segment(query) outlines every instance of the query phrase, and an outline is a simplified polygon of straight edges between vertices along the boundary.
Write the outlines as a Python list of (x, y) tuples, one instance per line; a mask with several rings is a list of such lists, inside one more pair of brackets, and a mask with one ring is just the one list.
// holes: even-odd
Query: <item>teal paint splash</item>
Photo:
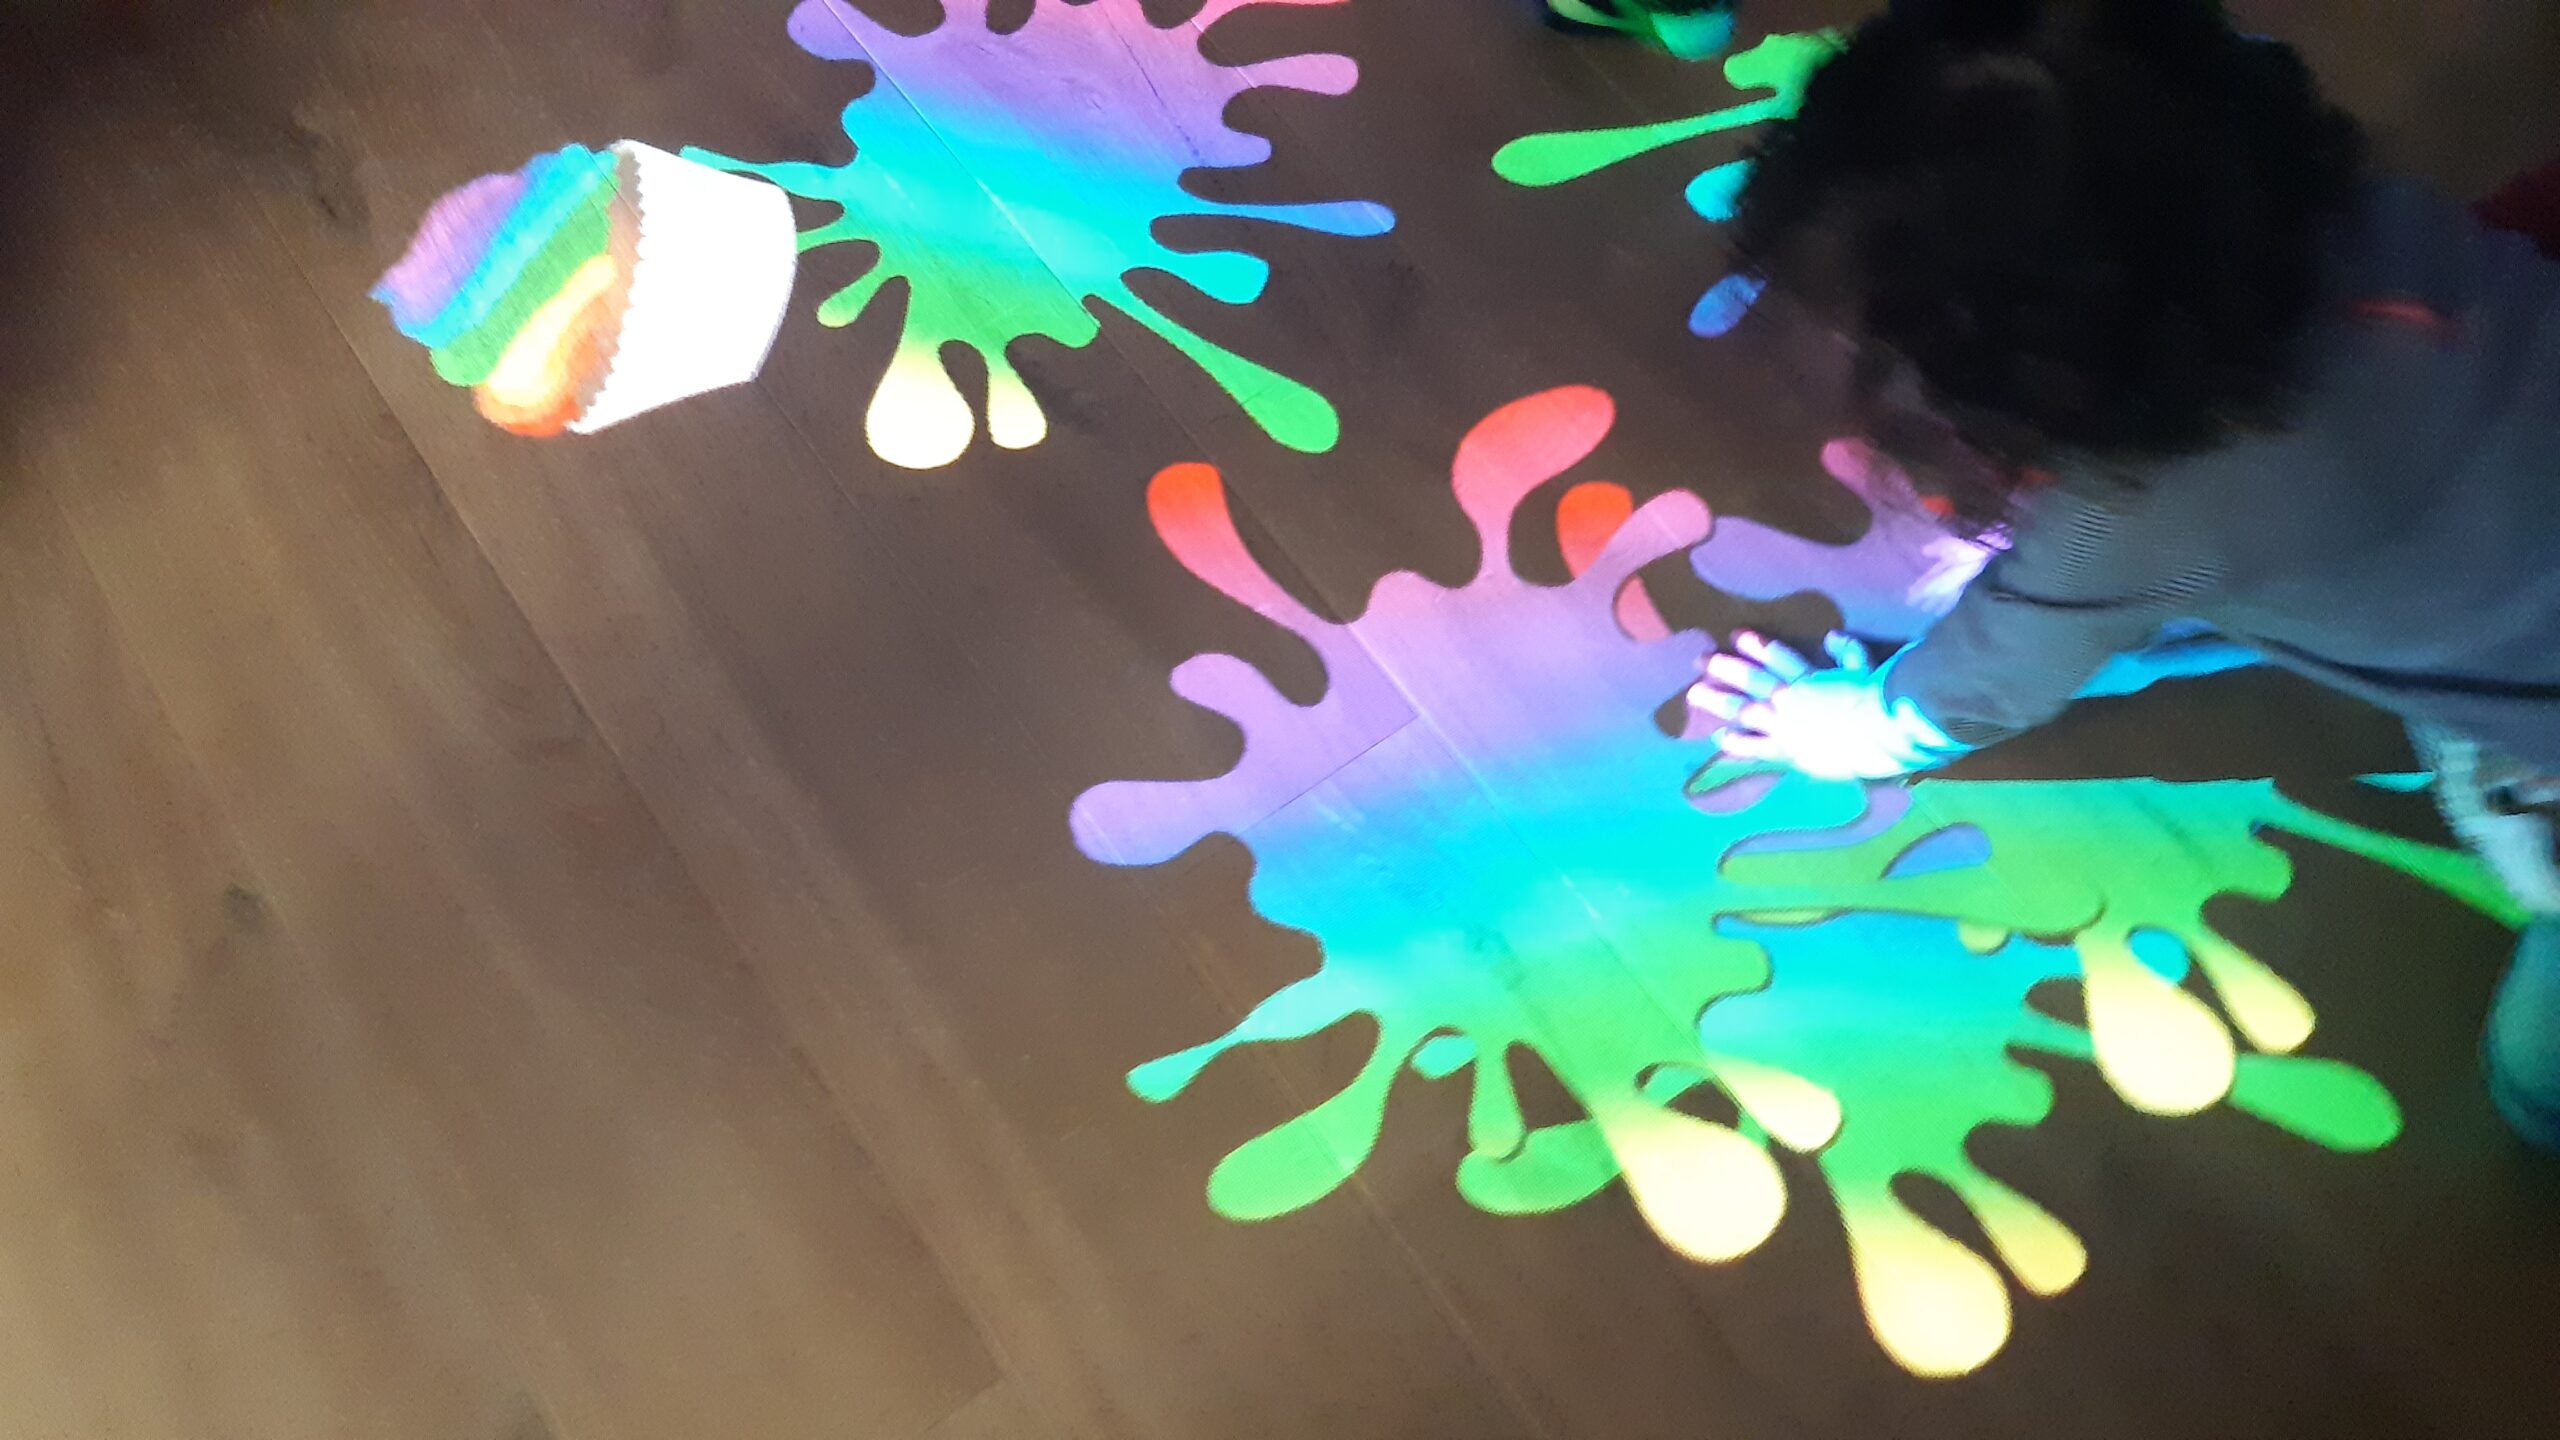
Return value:
[(1023, 27), (1005, 35), (988, 30), (985, 0), (946, 0), (944, 23), (921, 37), (896, 34), (841, 0), (803, 0), (789, 20), (793, 39), (817, 56), (872, 64), (877, 81), (841, 118), (858, 151), (850, 164), (748, 163), (689, 150), (689, 157), (764, 177), (793, 194), (839, 207), (840, 216), (803, 236), (803, 250), (867, 240), (880, 252), (871, 269), (820, 305), (823, 324), (850, 325), (894, 282), (904, 281), (908, 306), (895, 355), (868, 408), (867, 435), (881, 457), (908, 468), (938, 468), (966, 451), (978, 420), (941, 358), (946, 345), (974, 350), (988, 370), (987, 432), (1000, 448), (1026, 448), (1046, 438), (1047, 416), (1006, 355), (1012, 341), (1034, 336), (1081, 348), (1100, 333), (1092, 306), (1109, 307), (1154, 333), (1212, 379), (1277, 443), (1319, 453), (1338, 441), (1338, 415), (1324, 396), (1177, 323), (1138, 297), (1126, 279), (1135, 270), (1163, 271), (1222, 304), (1245, 305), (1261, 296), (1270, 270), (1264, 259), (1236, 251), (1176, 252), (1153, 238), (1156, 221), (1173, 216), (1240, 217), (1351, 237), (1385, 234), (1395, 221), (1386, 207), (1359, 201), (1251, 205), (1201, 199), (1180, 184), (1186, 170), (1246, 166), (1267, 158), (1268, 142), (1225, 126), (1226, 104), (1247, 90), (1276, 86), (1339, 96), (1355, 86), (1358, 68), (1343, 55), (1301, 54), (1238, 68), (1212, 64), (1199, 53), (1200, 33), (1221, 17), (1256, 4), (1334, 4), (1340, 0), (1209, 0), (1189, 23), (1161, 29), (1147, 22), (1136, 0), (1040, 1)]
[[(1736, 90), (1766, 92), (1761, 98), (1674, 120), (1598, 130), (1539, 133), (1521, 137), (1500, 148), (1492, 160), (1499, 176), (1523, 187), (1547, 187), (1578, 180), (1642, 155), (1706, 136), (1794, 116), (1814, 73), (1843, 43), (1837, 32), (1777, 33), (1726, 60), (1724, 76)], [(1691, 311), (1691, 332), (1708, 338), (1728, 332), (1758, 298), (1760, 286), (1752, 278), (1736, 275), (1711, 288)], [(1730, 161), (1701, 172), (1687, 186), (1684, 197), (1695, 212), (1713, 222), (1729, 221), (1749, 173), (1748, 161)]]
[[(1885, 1351), (1918, 1374), (1960, 1374), (1987, 1362), (2011, 1333), (2009, 1287), (1989, 1262), (1892, 1199), (1897, 1176), (1939, 1178), (1963, 1199), (2027, 1293), (2052, 1294), (2077, 1280), (2087, 1255), (2067, 1226), (1964, 1160), (1972, 1129), (2038, 1124), (2052, 1097), (2011, 1047), (2092, 1062), (2132, 1105), (2172, 1115), (2227, 1102), (2319, 1145), (2355, 1152), (2389, 1142), (2401, 1122), (2387, 1092), (2352, 1066), (2303, 1055), (2313, 1019), (2299, 992), (2204, 921), (2213, 896), (2281, 897), (2291, 867), (2260, 832), (2279, 830), (2362, 856), (2504, 916), (2495, 886), (2462, 856), (2349, 824), (2285, 799), (2265, 780), (2182, 786), (2144, 780), (1848, 786), (1729, 764), (1696, 773), (1708, 747), (1660, 733), (1652, 715), (1687, 683), (1706, 638), (1662, 627), (1634, 574), (1707, 534), (1706, 507), (1677, 492), (1638, 508), (1615, 486), (1576, 485), (1558, 503), (1569, 585), (1533, 586), (1510, 568), (1512, 523), (1528, 495), (1596, 449), (1613, 422), (1606, 396), (1571, 388), (1515, 402), (1462, 442), (1451, 484), (1481, 544), (1478, 574), (1459, 587), (1391, 573), (1356, 620), (1329, 623), (1294, 600), (1244, 550), (1214, 470), (1178, 465), (1150, 487), (1150, 513), (1171, 552), (1212, 587), (1308, 641), (1328, 675), (1322, 698), (1299, 706), (1233, 656), (1198, 656), (1173, 672), (1175, 692), (1233, 721), (1246, 740), (1234, 769), (1203, 781), (1112, 781), (1077, 799), (1070, 829), (1086, 854), (1119, 866), (1160, 864), (1210, 833), (1231, 833), (1253, 851), (1255, 908), (1323, 944), (1321, 969), (1259, 1003), (1228, 1033), (1132, 1070), (1137, 1095), (1168, 1102), (1231, 1049), (1303, 1039), (1353, 1015), (1375, 1020), (1379, 1039), (1352, 1082), (1219, 1162), (1207, 1190), (1219, 1213), (1254, 1220), (1311, 1205), (1355, 1176), (1377, 1145), (1392, 1090), (1408, 1075), (1470, 1085), (1461, 1194), (1492, 1213), (1552, 1211), (1621, 1181), (1650, 1226), (1676, 1251), (1709, 1262), (1749, 1253), (1774, 1230), (1787, 1202), (1772, 1146), (1813, 1154), (1843, 1216), (1867, 1315)], [(1531, 1126), (1509, 1079), (1514, 1056), (1544, 1064), (1584, 1117)], [(2054, 1022), (2025, 1003), (2046, 982), (2081, 986), (2090, 1028)], [(1742, 1120), (1723, 1126), (1673, 1106), (1699, 1086), (1720, 1091)], [(2213, 999), (2179, 988), (2193, 966)]]

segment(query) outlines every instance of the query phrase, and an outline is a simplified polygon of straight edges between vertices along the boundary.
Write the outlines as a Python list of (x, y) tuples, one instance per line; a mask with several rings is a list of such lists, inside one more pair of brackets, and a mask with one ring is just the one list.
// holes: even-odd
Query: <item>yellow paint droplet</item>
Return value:
[(2215, 1104), (2229, 1092), (2237, 1069), (2231, 1033), (2206, 1005), (2146, 967), (2119, 938), (2084, 934), (2079, 949), (2086, 977), (2085, 995), (2098, 1062), (2103, 1074), (2126, 1102), (2145, 1112), (2166, 1116), (2191, 1114)]
[(2316, 1023), (2312, 1007), (2296, 988), (2253, 957), (2229, 945), (2199, 943), (2194, 947), (2197, 961), (2215, 987), (2241, 1034), (2257, 1049), (2275, 1053), (2292, 1053), (2308, 1040)]
[(1835, 1137), (1843, 1120), (1839, 1100), (1830, 1090), (1785, 1070), (1728, 1055), (1711, 1053), (1706, 1057), (1714, 1073), (1741, 1108), (1788, 1148), (1807, 1153), (1820, 1149)]
[(2013, 1321), (2006, 1284), (1993, 1265), (1888, 1200), (1847, 1215), (1853, 1260), (1870, 1326), (1880, 1344), (1897, 1362), (1917, 1375), (1942, 1378), (1963, 1375), (1980, 1368), (2005, 1344)]
[(1631, 1098), (1614, 1106), (1601, 1123), (1611, 1148), (1620, 1159), (1629, 1190), (1648, 1224), (1677, 1252), (1703, 1262), (1722, 1262), (1749, 1253), (1772, 1234), (1785, 1208), (1783, 1180), (1775, 1163), (1762, 1148), (1728, 1128)]
[(875, 452), (891, 463), (909, 469), (934, 469), (953, 462), (965, 451), (976, 426), (973, 413), (932, 348), (900, 346), (866, 414), (866, 435)]
[(990, 368), (987, 417), (990, 440), (1000, 448), (1014, 450), (1028, 449), (1039, 444), (1047, 437), (1046, 418), (1038, 403), (1019, 377), (1008, 369)]

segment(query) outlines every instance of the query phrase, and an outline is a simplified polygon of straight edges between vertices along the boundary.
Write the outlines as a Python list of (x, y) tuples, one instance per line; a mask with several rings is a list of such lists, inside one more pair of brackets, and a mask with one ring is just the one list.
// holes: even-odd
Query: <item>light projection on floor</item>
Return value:
[(1339, 54), (1300, 54), (1239, 67), (1215, 65), (1200, 54), (1201, 33), (1220, 18), (1257, 4), (1332, 5), (1342, 0), (1207, 0), (1188, 23), (1157, 29), (1134, 0), (1039, 1), (1020, 30), (991, 32), (984, 0), (945, 0), (943, 23), (921, 36), (899, 35), (840, 0), (802, 0), (788, 22), (792, 39), (817, 57), (869, 63), (875, 81), (841, 116), (857, 152), (847, 164), (752, 164), (689, 150), (690, 157), (766, 178), (794, 195), (838, 207), (842, 214), (800, 237), (802, 250), (865, 241), (878, 251), (871, 268), (819, 306), (822, 323), (848, 326), (900, 280), (907, 304), (896, 352), (868, 407), (867, 437), (879, 456), (903, 467), (936, 468), (961, 455), (977, 431), (977, 417), (942, 358), (947, 346), (974, 351), (987, 371), (986, 430), (1000, 448), (1035, 446), (1047, 435), (1046, 414), (1006, 355), (1012, 342), (1033, 336), (1080, 348), (1100, 334), (1091, 304), (1113, 309), (1162, 338), (1212, 379), (1276, 442), (1299, 451), (1325, 452), (1337, 441), (1337, 412), (1313, 389), (1206, 339), (1144, 301), (1128, 283), (1133, 270), (1163, 271), (1216, 301), (1242, 306), (1262, 295), (1270, 268), (1262, 258), (1235, 251), (1176, 252), (1154, 238), (1156, 221), (1173, 216), (1241, 217), (1345, 236), (1376, 236), (1394, 225), (1386, 207), (1357, 200), (1258, 205), (1201, 199), (1181, 184), (1187, 169), (1254, 166), (1269, 155), (1269, 142), (1225, 125), (1226, 105), (1247, 90), (1275, 86), (1340, 96), (1355, 85), (1357, 66)]
[(1841, 612), (1841, 628), (1866, 639), (1896, 641), (1914, 638), (1946, 611), (1996, 550), (1994, 545), (1961, 539), (1926, 510), (1906, 481), (1865, 442), (1848, 438), (1831, 441), (1820, 453), (1823, 472), (1862, 503), (1868, 521), (1855, 540), (1842, 546), (1801, 538), (1746, 519), (1718, 516), (1710, 536), (1692, 552), (1692, 565), (1699, 577), (1718, 589), (1748, 600), (1773, 601), (1806, 591), (1819, 591), (1833, 600)]
[[(1624, 161), (1697, 138), (1792, 116), (1800, 107), (1812, 75), (1843, 43), (1837, 32), (1777, 33), (1726, 60), (1723, 76), (1736, 90), (1768, 92), (1762, 97), (1674, 120), (1607, 129), (1529, 134), (1502, 147), (1492, 160), (1495, 171), (1505, 179), (1524, 187), (1546, 187), (1581, 179)], [(1759, 296), (1759, 284), (1753, 277), (1737, 273), (1711, 287), (1694, 306), (1688, 324), (1701, 337), (1721, 336), (1735, 326)], [(1684, 194), (1691, 208), (1711, 222), (1731, 220), (1750, 162), (1737, 160), (1716, 165), (1693, 177)]]
[[(1323, 698), (1301, 707), (1239, 658), (1204, 654), (1175, 669), (1174, 692), (1241, 727), (1243, 757), (1221, 776), (1099, 784), (1074, 803), (1070, 830), (1084, 853), (1109, 865), (1157, 865), (1215, 832), (1236, 836), (1256, 857), (1250, 898), (1266, 918), (1321, 942), (1321, 969), (1259, 1003), (1230, 1032), (1132, 1071), (1138, 1096), (1168, 1102), (1230, 1049), (1301, 1039), (1356, 1015), (1376, 1021), (1377, 1044), (1348, 1087), (1226, 1156), (1209, 1177), (1208, 1202), (1238, 1220), (1277, 1216), (1317, 1202), (1361, 1169), (1401, 1077), (1471, 1078), (1461, 1194), (1490, 1213), (1535, 1213), (1580, 1202), (1619, 1178), (1650, 1226), (1676, 1251), (1707, 1262), (1745, 1255), (1774, 1231), (1787, 1198), (1772, 1146), (1814, 1155), (1844, 1214), (1866, 1313), (1884, 1350), (1915, 1373), (1957, 1375), (1986, 1363), (2010, 1334), (2010, 1292), (1998, 1269), (1894, 1199), (1896, 1176), (1935, 1176), (1966, 1202), (2021, 1288), (2051, 1295), (2082, 1273), (2082, 1246), (2065, 1224), (1967, 1162), (1963, 1139), (1982, 1125), (2033, 1126), (2051, 1108), (2050, 1086), (2008, 1048), (2091, 1061), (2131, 1104), (2166, 1116), (2227, 1103), (2321, 1146), (2365, 1151), (2397, 1134), (2398, 1110), (2376, 1081), (2341, 1062), (2301, 1056), (2313, 1019), (2300, 994), (2202, 919), (2212, 896), (2280, 897), (2290, 864), (2259, 832), (2275, 829), (2363, 856), (2503, 916), (2495, 886), (2459, 854), (2365, 829), (2293, 803), (2263, 780), (2182, 786), (2142, 780), (1860, 786), (1728, 765), (1699, 774), (1710, 747), (1661, 733), (1654, 715), (1689, 682), (1707, 637), (1668, 631), (1634, 575), (1708, 536), (1706, 507), (1678, 492), (1633, 508), (1624, 489), (1586, 482), (1562, 497), (1557, 528), (1572, 582), (1535, 586), (1510, 569), (1512, 523), (1529, 493), (1589, 455), (1614, 421), (1606, 395), (1573, 387), (1517, 401), (1484, 421), (1459, 446), (1453, 489), (1482, 541), (1480, 572), (1457, 589), (1391, 573), (1349, 624), (1325, 622), (1292, 599), (1245, 551), (1214, 470), (1180, 465), (1156, 477), (1148, 503), (1164, 543), (1192, 574), (1312, 645), (1327, 671)], [(1529, 1125), (1510, 1078), (1515, 1058), (1544, 1065), (1584, 1114), (1564, 1124)], [(2084, 1031), (2027, 1003), (2046, 982), (2080, 986), (2090, 1020)], [(1739, 1121), (1703, 1119), (1672, 1102), (1704, 1087)], [(2178, 986), (2193, 965), (2220, 1006)]]
[(636, 141), (600, 153), (576, 144), (538, 157), (517, 172), (483, 177), (445, 196), (429, 211), (407, 252), (372, 291), (405, 336), (429, 348), (434, 371), (451, 385), (472, 389), (479, 413), (505, 429), (532, 436), (593, 432), (684, 398), (748, 381), (761, 370), (785, 313), (796, 267), (795, 225), (786, 196), (769, 185), (706, 168)]

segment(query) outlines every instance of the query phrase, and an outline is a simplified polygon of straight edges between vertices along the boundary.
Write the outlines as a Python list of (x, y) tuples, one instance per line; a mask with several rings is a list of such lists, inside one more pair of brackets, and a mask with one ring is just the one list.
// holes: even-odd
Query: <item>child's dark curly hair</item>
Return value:
[[(2290, 49), (2236, 34), (2212, 0), (1897, 0), (1813, 78), (1798, 118), (1770, 132), (1740, 199), (1734, 240), (1745, 265), (1850, 330), (1871, 402), (1898, 383), (1921, 403), (1878, 423), (1876, 438), (1978, 525), (2001, 523), (2028, 468), (2061, 454), (2111, 469), (2211, 448), (2237, 426), (2281, 421), (2299, 341), (2319, 292), (2322, 232), (2352, 205), (2364, 163), (2361, 136)], [(1933, 425), (1989, 464), (1937, 465), (1912, 442)]]

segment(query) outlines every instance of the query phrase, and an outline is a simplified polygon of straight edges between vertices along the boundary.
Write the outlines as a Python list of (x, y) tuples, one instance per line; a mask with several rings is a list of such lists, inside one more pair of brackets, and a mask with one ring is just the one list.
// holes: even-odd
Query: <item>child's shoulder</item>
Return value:
[(2531, 240), (2491, 228), (2468, 207), (2413, 177), (2384, 174), (2366, 180), (2359, 203), (2329, 243), (2332, 289), (2335, 304), (2348, 308), (2376, 301), (2415, 301), (2449, 317), (2475, 308), (2502, 286), (2530, 282), (2538, 265)]

